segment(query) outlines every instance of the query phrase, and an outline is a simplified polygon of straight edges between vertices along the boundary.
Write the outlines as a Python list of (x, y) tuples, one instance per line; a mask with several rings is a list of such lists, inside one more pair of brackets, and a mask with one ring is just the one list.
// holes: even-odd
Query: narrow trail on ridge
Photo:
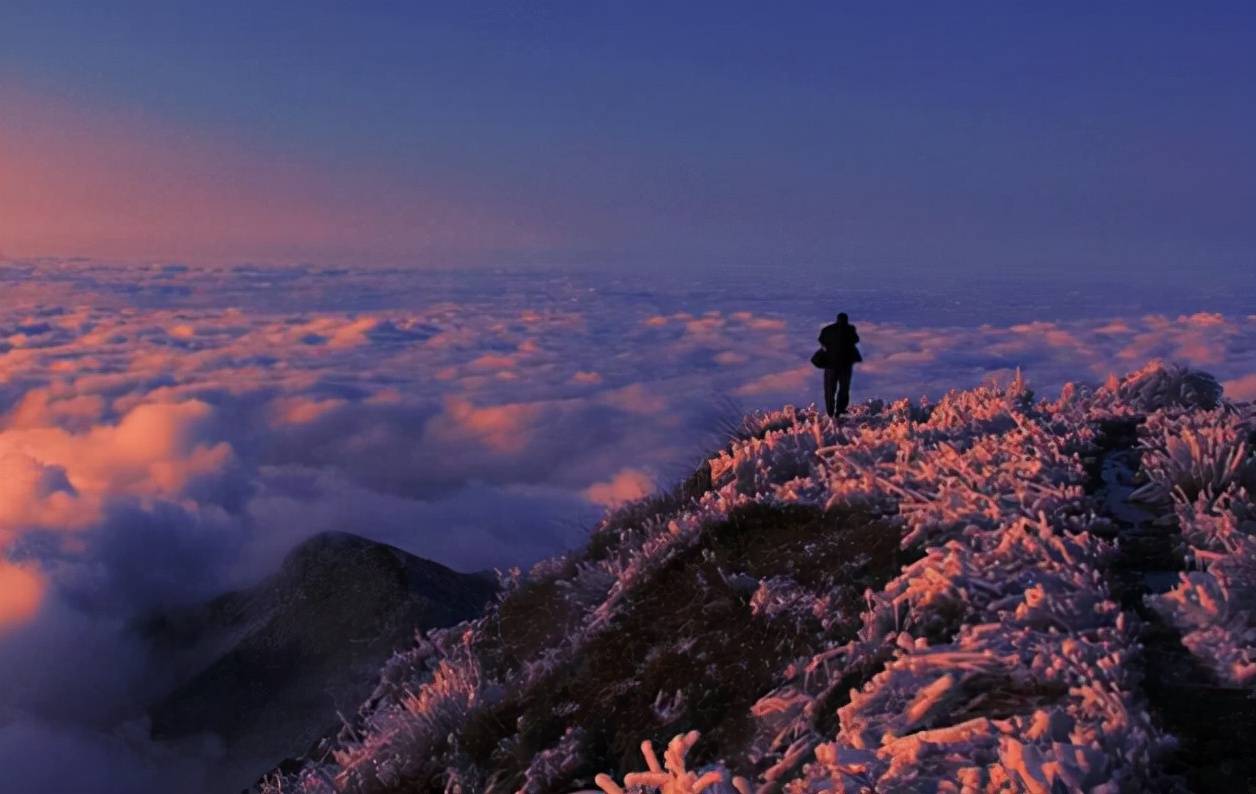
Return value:
[(1144, 595), (1172, 590), (1185, 566), (1177, 523), (1172, 513), (1159, 515), (1130, 500), (1139, 466), (1138, 431), (1141, 419), (1105, 421), (1100, 427), (1100, 453), (1092, 471), (1089, 489), (1103, 514), (1117, 527), (1118, 556), (1109, 574), (1109, 584), (1122, 609), (1140, 619), (1142, 686), (1151, 714), (1161, 728), (1176, 737), (1179, 746), (1164, 759), (1164, 770), (1194, 792), (1233, 792), (1256, 791), (1256, 756), (1250, 744), (1256, 733), (1256, 703), (1246, 690), (1223, 685), (1182, 643), (1180, 634), (1145, 603)]

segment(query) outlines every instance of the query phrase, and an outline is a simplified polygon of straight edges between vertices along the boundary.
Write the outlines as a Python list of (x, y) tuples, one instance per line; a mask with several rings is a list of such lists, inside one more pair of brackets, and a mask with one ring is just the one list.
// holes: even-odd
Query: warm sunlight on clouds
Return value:
[(1224, 381), (1223, 386), (1227, 397), (1235, 400), (1256, 401), (1256, 371), (1230, 380)]
[(30, 620), (37, 612), (43, 596), (45, 583), (42, 577), (31, 567), (15, 565), (0, 559), (0, 635), (7, 629)]
[(346, 401), (339, 399), (320, 399), (297, 396), (276, 399), (272, 404), (272, 415), (275, 423), (294, 425), (305, 424), (318, 420), (333, 411), (346, 405)]
[(141, 404), (130, 411), (115, 425), (99, 425), (84, 433), (71, 433), (56, 427), (17, 429), (0, 432), (0, 440), (20, 450), (40, 465), (56, 467), (65, 472), (72, 490), (87, 499), (110, 493), (143, 497), (176, 498), (190, 481), (222, 470), (230, 461), (232, 453), (229, 445), (204, 439), (212, 420), (213, 408), (206, 403), (192, 400), (178, 403)]
[(655, 487), (654, 479), (645, 471), (633, 468), (624, 468), (615, 474), (610, 480), (593, 484), (583, 492), (591, 502), (607, 507), (615, 507), (645, 497), (654, 491)]
[(495, 406), (479, 407), (463, 399), (451, 399), (447, 404), (445, 412), (432, 421), (431, 433), (449, 443), (469, 442), (482, 445), (493, 452), (503, 454), (516, 454), (524, 450), (531, 441), (535, 424), (545, 410), (541, 404), (508, 404)]
[(64, 467), (43, 462), (13, 442), (8, 433), (0, 433), (0, 556), (7, 550), (4, 538), (35, 529), (71, 530), (88, 526), (95, 517), (94, 506), (85, 505), (70, 481)]
[[(210, 269), (63, 262), (0, 265), (0, 287), (9, 298), (0, 311), (0, 549), (26, 615), (41, 576), (49, 593), (71, 587), (80, 599), (142, 601), (150, 593), (201, 587), (272, 564), (292, 543), (324, 529), (360, 531), (467, 570), (536, 559), (579, 542), (596, 509), (646, 495), (658, 484), (688, 474), (728, 420), (756, 407), (809, 403), (819, 396), (819, 374), (807, 362), (822, 315), (800, 311), (789, 288), (756, 296), (753, 312), (736, 300), (598, 290), (599, 278), (470, 274), (415, 274), (398, 270), (343, 271), (311, 267)], [(917, 313), (856, 311), (866, 361), (856, 370), (855, 398), (933, 395), (1021, 367), (1038, 393), (1049, 394), (1067, 379), (1101, 380), (1127, 356), (1177, 358), (1213, 369), (1233, 398), (1253, 397), (1256, 321), (1235, 312), (957, 325), (925, 324)]]

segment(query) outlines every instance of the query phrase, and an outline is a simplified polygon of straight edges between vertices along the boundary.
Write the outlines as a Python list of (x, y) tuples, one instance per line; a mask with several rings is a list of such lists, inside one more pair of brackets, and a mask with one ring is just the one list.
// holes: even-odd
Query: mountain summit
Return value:
[(352, 792), (667, 792), (991, 792), (1243, 790), (1256, 776), (1246, 742), (1256, 728), (1250, 695), (1256, 684), (1256, 461), (1249, 442), (1256, 420), (1251, 406), (1225, 402), (1216, 381), (1202, 373), (1156, 363), (1097, 389), (1069, 384), (1055, 400), (1037, 400), (1022, 381), (947, 394), (939, 403), (868, 402), (837, 423), (811, 409), (759, 413), (675, 492), (624, 507), (604, 518), (583, 550), (536, 565), (479, 619), (458, 627), (426, 633), (414, 648), (391, 659), (378, 688), (330, 757), (307, 759), (302, 770), (269, 776), (262, 789), (273, 794)]

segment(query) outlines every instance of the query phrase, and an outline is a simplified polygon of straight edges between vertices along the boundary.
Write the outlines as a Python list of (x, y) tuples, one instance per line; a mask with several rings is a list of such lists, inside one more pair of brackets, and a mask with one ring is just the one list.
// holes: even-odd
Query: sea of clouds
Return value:
[[(291, 546), (322, 530), (352, 531), (464, 570), (523, 565), (578, 544), (604, 507), (647, 494), (687, 474), (745, 410), (818, 400), (820, 375), (807, 363), (819, 326), (844, 309), (860, 329), (865, 362), (855, 372), (854, 398), (932, 395), (1022, 369), (1033, 387), (1048, 394), (1068, 380), (1099, 381), (1158, 357), (1183, 361), (1215, 373), (1234, 399), (1256, 399), (1256, 292), (1057, 287), (1046, 281), (1023, 288), (1001, 284), (847, 283), (843, 288), (741, 276), (676, 279), (541, 272), (429, 272), (291, 267), (195, 268), (39, 261), (0, 263), (0, 678), (0, 766), (18, 770), (25, 790), (145, 791), (172, 773), (189, 780), (188, 759), (145, 744), (141, 703), (163, 684), (127, 628), (139, 615), (250, 583), (274, 568)], [(69, 788), (58, 753), (101, 760), (89, 780)]]

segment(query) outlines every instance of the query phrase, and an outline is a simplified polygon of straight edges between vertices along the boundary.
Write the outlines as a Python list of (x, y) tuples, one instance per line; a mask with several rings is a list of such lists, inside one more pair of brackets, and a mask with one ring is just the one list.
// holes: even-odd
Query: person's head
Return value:
[(848, 323), (848, 315), (845, 313), (838, 313), (836, 317), (837, 323), (843, 325)]

